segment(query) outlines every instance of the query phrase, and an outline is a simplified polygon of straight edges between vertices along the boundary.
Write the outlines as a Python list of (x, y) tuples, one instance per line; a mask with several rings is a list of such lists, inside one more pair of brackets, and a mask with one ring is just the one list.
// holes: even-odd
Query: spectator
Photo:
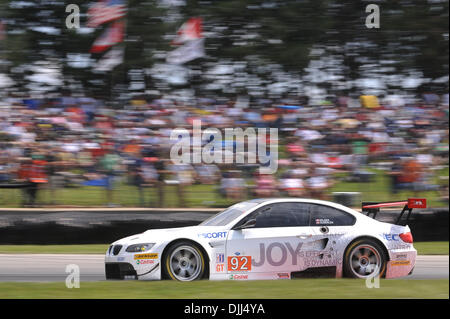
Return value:
[(29, 206), (34, 207), (36, 204), (38, 190), (40, 185), (48, 182), (47, 178), (45, 166), (46, 162), (42, 160), (40, 155), (34, 155), (34, 158), (29, 158), (23, 159), (19, 172), (19, 179), (23, 181), (27, 184), (23, 191), (24, 193), (24, 206)]
[(105, 178), (107, 198), (108, 206), (114, 206), (113, 201), (114, 179), (118, 172), (120, 163), (120, 157), (116, 154), (112, 145), (110, 144), (105, 144), (105, 154), (101, 157), (100, 162), (100, 171), (104, 174)]
[(327, 177), (323, 174), (317, 174), (317, 169), (319, 168), (315, 167), (317, 168), (311, 168), (310, 175), (310, 176), (307, 180), (307, 187), (310, 193), (311, 198), (315, 198), (325, 200), (328, 198), (326, 192), (333, 184), (333, 182), (327, 179)]
[(397, 194), (401, 188), (401, 180), (400, 180), (402, 173), (402, 166), (401, 161), (400, 159), (396, 159), (394, 163), (392, 165), (389, 172), (387, 173), (390, 179), (390, 189), (392, 194)]
[(188, 164), (171, 164), (168, 169), (172, 174), (174, 178), (172, 181), (176, 186), (177, 189), (178, 207), (185, 207), (186, 203), (185, 192), (186, 187), (193, 183), (194, 175), (194, 171), (192, 166)]
[(235, 201), (240, 201), (244, 197), (245, 193), (246, 184), (244, 179), (240, 175), (240, 171), (228, 171), (223, 175), (221, 182), (221, 189), (226, 198)]
[(255, 193), (257, 197), (272, 197), (277, 196), (278, 192), (277, 191), (277, 184), (275, 179), (273, 175), (265, 174), (259, 174), (256, 181)]
[(290, 170), (284, 174), (280, 181), (280, 186), (281, 190), (287, 194), (287, 196), (294, 197), (302, 197), (306, 195), (305, 183), (304, 182), (302, 178), (302, 174), (299, 173), (294, 170)]
[[(178, 205), (186, 205), (185, 192), (196, 182), (213, 186), (219, 184), (222, 194), (231, 200), (246, 199), (248, 185), (256, 185), (253, 194), (263, 197), (276, 196), (278, 188), (289, 196), (303, 196), (327, 198), (330, 188), (336, 180), (350, 171), (353, 176), (367, 176), (374, 168), (391, 178), (391, 189), (394, 194), (402, 189), (411, 190), (417, 195), (423, 192), (437, 189), (434, 180), (439, 167), (448, 166), (448, 95), (441, 97), (432, 92), (407, 103), (385, 98), (378, 108), (352, 108), (354, 100), (344, 96), (326, 97), (326, 102), (316, 104), (313, 99), (289, 97), (289, 102), (263, 99), (249, 102), (242, 108), (231, 99), (180, 99), (172, 97), (145, 101), (140, 97), (138, 102), (133, 100), (121, 109), (112, 109), (99, 100), (84, 97), (64, 96), (50, 105), (45, 99), (8, 100), (9, 108), (0, 110), (0, 143), (9, 143), (0, 148), (0, 181), (10, 182), (17, 178), (20, 165), (22, 178), (24, 163), (18, 163), (17, 158), (36, 156), (37, 150), (44, 151), (51, 198), (55, 198), (54, 191), (59, 185), (54, 183), (63, 176), (66, 180), (61, 186), (78, 183), (79, 176), (95, 185), (107, 185), (108, 204), (112, 204), (114, 182), (119, 183), (121, 157), (127, 162), (133, 160), (137, 166), (129, 166), (128, 170), (139, 199), (137, 204), (147, 206), (145, 187), (156, 187), (158, 200), (155, 206), (164, 206), (167, 177), (172, 174), (177, 185)], [(172, 144), (169, 138), (174, 128), (191, 128), (193, 119), (200, 119), (205, 124), (222, 130), (227, 127), (279, 127), (280, 162), (287, 161), (287, 174), (266, 176), (254, 174), (259, 165), (249, 163), (219, 167), (215, 164), (202, 164), (187, 168), (174, 166), (168, 155)], [(39, 186), (34, 191), (30, 187), (26, 193), (26, 202), (35, 204)], [(409, 156), (413, 152), (417, 164), (398, 162), (395, 158)], [(441, 179), (445, 184), (440, 189), (441, 198), (449, 180)], [(361, 182), (361, 177), (350, 180)], [(303, 170), (309, 173), (295, 174)]]

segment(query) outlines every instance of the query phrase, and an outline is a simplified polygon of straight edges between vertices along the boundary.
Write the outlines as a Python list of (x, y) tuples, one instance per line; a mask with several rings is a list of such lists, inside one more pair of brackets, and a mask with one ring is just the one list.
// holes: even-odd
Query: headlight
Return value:
[(150, 250), (154, 245), (154, 243), (144, 243), (140, 244), (134, 244), (127, 247), (126, 252), (144, 252)]

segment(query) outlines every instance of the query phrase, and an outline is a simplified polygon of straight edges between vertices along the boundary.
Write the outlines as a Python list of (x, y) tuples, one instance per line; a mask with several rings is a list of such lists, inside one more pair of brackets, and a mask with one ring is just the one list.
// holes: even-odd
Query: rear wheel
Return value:
[(352, 278), (360, 278), (365, 279), (378, 276), (383, 276), (386, 269), (387, 257), (383, 249), (378, 242), (368, 239), (361, 239), (363, 240), (358, 240), (350, 245), (347, 249), (344, 258), (344, 276)]
[(191, 281), (200, 279), (204, 276), (206, 267), (204, 255), (198, 246), (189, 242), (179, 242), (169, 247), (167, 252), (165, 255), (163, 265), (163, 270), (165, 277), (173, 280), (184, 281)]

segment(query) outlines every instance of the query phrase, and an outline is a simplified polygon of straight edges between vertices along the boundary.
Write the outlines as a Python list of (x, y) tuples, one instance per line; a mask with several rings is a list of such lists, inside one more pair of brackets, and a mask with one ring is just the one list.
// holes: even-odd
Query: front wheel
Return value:
[(375, 241), (368, 239), (358, 240), (350, 245), (347, 249), (344, 258), (344, 273), (346, 277), (366, 279), (378, 276), (382, 277), (384, 274), (386, 269), (387, 257), (382, 247)]
[(163, 271), (166, 278), (179, 281), (191, 281), (200, 279), (204, 276), (206, 267), (205, 259), (201, 250), (195, 244), (188, 242), (179, 242), (169, 247), (168, 251), (165, 255), (163, 265)]

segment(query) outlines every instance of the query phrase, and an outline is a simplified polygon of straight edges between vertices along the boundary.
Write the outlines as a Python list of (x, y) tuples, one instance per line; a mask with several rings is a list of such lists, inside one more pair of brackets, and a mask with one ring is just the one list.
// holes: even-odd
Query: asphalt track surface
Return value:
[[(18, 282), (65, 282), (69, 272), (66, 272), (67, 266), (73, 264), (78, 265), (80, 272), (80, 277), (81, 281), (105, 281), (104, 264), (104, 255), (82, 254), (0, 254), (0, 282), (9, 282), (13, 281)], [(413, 274), (401, 279), (449, 279), (449, 256), (418, 256)]]

